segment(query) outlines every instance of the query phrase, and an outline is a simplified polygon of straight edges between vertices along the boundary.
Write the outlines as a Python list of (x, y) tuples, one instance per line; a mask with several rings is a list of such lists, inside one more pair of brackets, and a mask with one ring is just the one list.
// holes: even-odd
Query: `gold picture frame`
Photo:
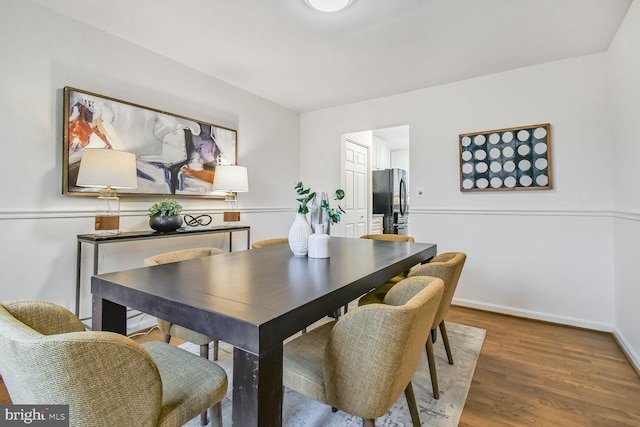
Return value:
[(224, 198), (227, 193), (211, 190), (216, 165), (232, 165), (237, 163), (237, 130), (117, 99), (70, 87), (65, 87), (63, 111), (63, 195), (95, 196), (99, 189), (76, 186), (76, 181), (83, 150), (87, 148), (115, 149), (135, 153), (136, 159), (138, 188), (134, 189), (120, 189), (118, 195)]

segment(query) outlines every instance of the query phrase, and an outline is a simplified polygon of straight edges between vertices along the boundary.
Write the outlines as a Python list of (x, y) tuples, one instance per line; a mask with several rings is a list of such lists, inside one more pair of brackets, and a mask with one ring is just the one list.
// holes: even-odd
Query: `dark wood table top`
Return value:
[(150, 267), (146, 267), (94, 276), (92, 283), (92, 294), (102, 298), (162, 318), (220, 339), (255, 355), (281, 343), (287, 337), (385, 282), (397, 274), (436, 255), (436, 244), (404, 243), (333, 237), (331, 241), (331, 258), (317, 259), (293, 256), (288, 245), (279, 245)]

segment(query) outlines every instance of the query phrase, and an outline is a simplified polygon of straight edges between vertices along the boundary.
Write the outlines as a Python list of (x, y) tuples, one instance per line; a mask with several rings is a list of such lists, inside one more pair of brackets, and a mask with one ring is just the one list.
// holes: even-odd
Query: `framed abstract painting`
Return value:
[(119, 195), (162, 195), (222, 198), (227, 194), (211, 190), (216, 165), (235, 165), (237, 160), (237, 131), (210, 123), (65, 86), (64, 90), (63, 139), (63, 195), (97, 195), (98, 189), (77, 186), (76, 181), (83, 151), (87, 148), (111, 149), (133, 153), (136, 157), (137, 188), (118, 190)]
[(548, 190), (553, 188), (551, 161), (551, 146), (550, 123), (469, 133), (459, 135), (460, 161), (460, 189), (464, 192), (472, 191), (537, 190)]

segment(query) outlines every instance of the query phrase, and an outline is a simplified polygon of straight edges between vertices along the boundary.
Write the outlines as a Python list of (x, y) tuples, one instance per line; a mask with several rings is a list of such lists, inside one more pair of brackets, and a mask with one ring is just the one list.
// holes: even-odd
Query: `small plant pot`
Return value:
[(183, 222), (181, 215), (168, 216), (154, 215), (149, 218), (149, 226), (154, 230), (160, 232), (165, 232), (174, 231), (181, 227)]

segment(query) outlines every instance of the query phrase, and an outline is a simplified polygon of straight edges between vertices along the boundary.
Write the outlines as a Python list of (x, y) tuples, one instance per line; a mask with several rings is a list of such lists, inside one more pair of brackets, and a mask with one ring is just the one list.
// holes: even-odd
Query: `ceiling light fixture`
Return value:
[(335, 12), (343, 9), (349, 5), (352, 0), (306, 0), (307, 3), (313, 8), (319, 11), (326, 12)]

